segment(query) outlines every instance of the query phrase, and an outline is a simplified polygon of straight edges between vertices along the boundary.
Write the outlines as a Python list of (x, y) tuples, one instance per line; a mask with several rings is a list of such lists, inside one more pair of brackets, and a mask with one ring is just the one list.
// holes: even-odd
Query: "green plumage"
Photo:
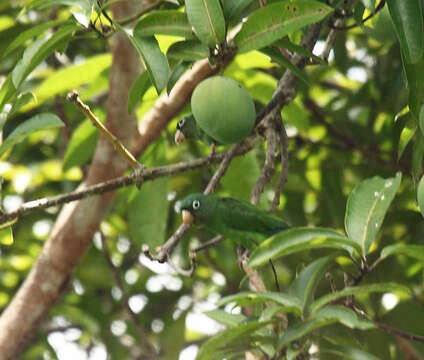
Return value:
[(188, 196), (181, 201), (181, 209), (188, 211), (194, 216), (196, 222), (204, 225), (210, 231), (216, 234), (220, 234), (237, 242), (248, 248), (255, 247), (257, 243), (264, 240), (274, 234), (289, 228), (289, 226), (277, 216), (270, 214), (248, 203), (243, 202), (233, 198), (220, 197), (213, 195), (205, 195), (201, 193), (196, 193)]
[(177, 124), (176, 129), (182, 132), (186, 139), (199, 140), (208, 145), (210, 145), (213, 143), (217, 145), (221, 145), (220, 142), (214, 139), (205, 133), (197, 124), (193, 115), (189, 115), (181, 119)]

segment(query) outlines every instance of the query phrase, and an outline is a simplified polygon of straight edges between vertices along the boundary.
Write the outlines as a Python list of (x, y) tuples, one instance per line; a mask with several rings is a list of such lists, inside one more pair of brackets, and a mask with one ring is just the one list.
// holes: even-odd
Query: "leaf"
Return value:
[(418, 120), (421, 107), (424, 101), (424, 55), (419, 62), (413, 64), (407, 63), (404, 56), (402, 56), (403, 64), (404, 71), (406, 76), (408, 89), (409, 93), (409, 97), (408, 101), (411, 112), (412, 112)]
[(392, 282), (387, 283), (380, 283), (376, 284), (366, 285), (347, 287), (342, 290), (330, 293), (318, 299), (312, 303), (311, 308), (312, 314), (325, 305), (340, 298), (353, 295), (357, 296), (360, 295), (372, 293), (391, 292), (402, 292), (407, 294), (411, 293), (408, 287)]
[(413, 179), (417, 179), (418, 175), (421, 173), (422, 169), (422, 162), (424, 154), (424, 136), (420, 133), (422, 132), (416, 132), (416, 138), (413, 147), (412, 168)]
[(332, 354), (340, 356), (340, 358), (347, 360), (377, 360), (381, 359), (372, 354), (361, 349), (355, 347), (351, 347), (335, 345), (327, 345), (319, 347), (320, 351), (320, 354)]
[(134, 189), (135, 195), (129, 198), (128, 211), (129, 232), (133, 240), (139, 246), (146, 244), (153, 249), (164, 242), (168, 217), (168, 202), (167, 198), (168, 190), (168, 182), (166, 177), (154, 180), (143, 184), (140, 190)]
[(189, 62), (181, 62), (176, 65), (171, 74), (168, 81), (167, 88), (167, 93), (168, 95), (172, 92), (171, 91), (179, 79), (185, 72), (190, 66), (192, 64)]
[(13, 84), (17, 90), (19, 87), (29, 74), (49, 55), (60, 46), (63, 46), (63, 42), (67, 38), (71, 36), (73, 32), (79, 28), (76, 24), (69, 24), (61, 27), (51, 36), (44, 36), (34, 41), (24, 52), (21, 60), (16, 65), (13, 71), (12, 76)]
[(386, 213), (400, 185), (401, 179), (401, 173), (397, 173), (395, 178), (384, 179), (377, 176), (363, 181), (357, 186), (354, 189), (349, 196), (347, 201), (345, 219), (345, 225), (346, 231), (350, 239), (354, 241), (361, 246), (363, 256), (366, 255), (380, 228), (384, 219)]
[(185, 3), (188, 19), (193, 28), (196, 35), (200, 41), (209, 47), (212, 48), (224, 42), (226, 30), (225, 27), (225, 20), (219, 0), (186, 0)]
[(307, 312), (309, 306), (313, 299), (315, 291), (324, 274), (330, 266), (333, 260), (334, 260), (334, 256), (329, 256), (327, 257), (319, 258), (304, 268), (290, 286), (289, 293), (298, 298), (301, 302), (302, 314)]
[(300, 315), (302, 311), (302, 305), (298, 297), (293, 295), (275, 292), (239, 292), (239, 293), (222, 298), (218, 303), (218, 307), (229, 303), (234, 302), (238, 305), (243, 306), (267, 302), (275, 302), (275, 303), (283, 306), (288, 311), (293, 312)]
[(397, 159), (399, 160), (404, 152), (404, 151), (412, 138), (415, 134), (417, 129), (416, 128), (415, 122), (412, 116), (411, 116), (409, 120), (406, 123), (404, 127), (401, 132), (398, 145)]
[(259, 49), (272, 44), (275, 41), (308, 25), (319, 21), (328, 15), (333, 9), (324, 4), (316, 1), (297, 0), (291, 1), (286, 0), (268, 5), (258, 10), (251, 15), (243, 26), (241, 30), (235, 37), (234, 42), (238, 49), (239, 53), (247, 52), (255, 49)]
[(424, 218), (424, 175), (423, 175), (420, 180), (417, 188), (417, 199), (418, 205), (420, 209), (422, 215)]
[(10, 54), (14, 50), (25, 43), (28, 40), (36, 37), (41, 34), (48, 29), (61, 25), (66, 22), (63, 20), (56, 20), (52, 21), (46, 22), (32, 27), (22, 32), (10, 43), (1, 57), (4, 57)]
[(424, 136), (424, 105), (422, 105), (420, 109), (419, 116), (419, 127), (423, 136)]
[(309, 58), (315, 61), (320, 64), (325, 65), (327, 65), (325, 61), (321, 58), (320, 57), (315, 55), (309, 50), (305, 48), (290, 41), (288, 37), (275, 41), (274, 45), (280, 47), (282, 47), (292, 52), (295, 52), (305, 57), (305, 58)]
[(152, 36), (156, 34), (179, 36), (186, 38), (192, 38), (194, 35), (190, 24), (185, 13), (175, 10), (162, 10), (150, 13), (149, 13), (138, 21), (134, 29), (134, 36), (139, 37)]
[(90, 160), (93, 156), (99, 134), (95, 126), (93, 126), (90, 120), (86, 119), (75, 129), (69, 142), (64, 156), (63, 165), (63, 170), (66, 171), (75, 166), (79, 166), (84, 164)]
[(4, 154), (7, 150), (15, 144), (19, 142), (24, 138), (34, 132), (47, 129), (60, 127), (64, 126), (63, 122), (55, 115), (50, 113), (42, 113), (35, 116), (24, 122), (16, 127), (3, 142), (0, 147), (0, 156)]
[(187, 41), (183, 41), (177, 42), (173, 44), (168, 48), (167, 54), (167, 58), (172, 59), (186, 61), (194, 61), (203, 59), (208, 57), (210, 54), (209, 48), (205, 44), (200, 43), (196, 40), (189, 40)]
[(26, 5), (23, 11), (27, 11), (35, 8), (40, 9), (56, 5), (65, 5), (72, 6), (87, 12), (91, 10), (96, 0), (33, 0)]
[(14, 241), (13, 236), (12, 227), (10, 226), (3, 228), (0, 229), (0, 245), (4, 245), (8, 246), (12, 245)]
[(286, 57), (281, 54), (279, 50), (273, 47), (267, 47), (260, 50), (263, 53), (267, 55), (275, 62), (291, 71), (300, 79), (305, 82), (306, 85), (310, 85), (309, 80), (307, 74), (292, 64)]
[(128, 101), (128, 113), (131, 113), (134, 109), (137, 104), (141, 101), (144, 95), (151, 85), (152, 84), (150, 80), (149, 74), (147, 71), (143, 71), (137, 78), (132, 87), (129, 94)]
[(352, 253), (356, 250), (360, 254), (360, 247), (354, 242), (347, 239), (347, 237), (331, 229), (319, 228), (309, 228), (308, 227), (291, 229), (277, 234), (261, 243), (251, 254), (249, 262), (249, 266), (256, 267), (265, 264), (271, 259), (275, 259), (300, 251), (308, 250), (316, 248), (333, 248), (347, 251), (348, 253)]
[(403, 53), (407, 63), (416, 63), (423, 57), (424, 51), (424, 38), (423, 34), (424, 28), (421, 1), (399, 0), (387, 0), (388, 8), (396, 30)]
[(243, 322), (247, 321), (247, 317), (241, 314), (233, 314), (226, 312), (228, 311), (220, 310), (211, 310), (203, 313), (212, 319), (225, 325), (230, 327), (234, 327), (237, 326)]
[(410, 245), (400, 244), (396, 244), (392, 245), (383, 248), (380, 255), (380, 259), (382, 260), (388, 257), (388, 256), (400, 254), (416, 259), (424, 263), (424, 245)]
[(226, 0), (222, 2), (223, 8), (224, 17), (228, 20), (226, 21), (229, 22), (234, 18), (237, 18), (254, 0)]
[[(15, 93), (16, 89), (13, 84), (12, 77), (12, 73), (9, 73), (0, 90), (0, 108), (3, 114), (5, 110), (4, 108), (5, 104), (10, 100)], [(4, 119), (0, 120), (4, 123), (5, 119), (3, 120)]]
[(4, 106), (3, 111), (0, 112), (0, 130), (2, 129), (4, 125), (8, 118), (9, 118), (15, 113), (29, 102), (32, 101), (36, 101), (35, 97), (34, 97), (33, 93), (29, 92), (24, 92), (26, 93), (19, 94), (12, 106)]
[(210, 360), (212, 353), (222, 347), (234, 340), (241, 337), (253, 332), (258, 329), (263, 327), (269, 324), (271, 322), (254, 321), (240, 324), (236, 327), (225, 330), (216, 335), (208, 340), (201, 346), (198, 354), (196, 360)]
[(372, 12), (374, 12), (375, 8), (375, 4), (376, 0), (361, 0), (362, 4), (368, 9)]
[(133, 36), (130, 31), (123, 28), (121, 28), (127, 35), (141, 57), (142, 58), (148, 72), (150, 79), (158, 94), (164, 89), (167, 83), (169, 74), (169, 67), (167, 58), (161, 51), (158, 43), (155, 37), (141, 37)]
[(356, 313), (352, 310), (344, 306), (338, 305), (328, 305), (314, 313), (313, 318), (330, 319), (334, 319), (341, 324), (350, 328), (357, 328), (362, 330), (371, 329), (376, 327), (372, 322), (366, 319), (359, 319)]

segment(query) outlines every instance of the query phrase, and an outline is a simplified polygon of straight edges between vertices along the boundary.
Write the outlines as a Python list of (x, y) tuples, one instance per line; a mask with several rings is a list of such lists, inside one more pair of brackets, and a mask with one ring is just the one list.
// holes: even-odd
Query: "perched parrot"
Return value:
[(218, 140), (214, 139), (205, 133), (197, 124), (193, 115), (189, 115), (180, 119), (177, 124), (175, 136), (174, 140), (177, 145), (181, 144), (183, 142), (187, 139), (194, 140), (199, 140), (208, 145), (213, 145), (211, 144), (220, 145), (222, 144)]
[(260, 242), (272, 235), (290, 228), (287, 224), (278, 217), (261, 210), (251, 204), (227, 197), (221, 197), (214, 195), (207, 195), (200, 193), (194, 193), (183, 199), (180, 204), (184, 224), (188, 226), (194, 222), (202, 224), (211, 232), (233, 240), (247, 248), (254, 248)]

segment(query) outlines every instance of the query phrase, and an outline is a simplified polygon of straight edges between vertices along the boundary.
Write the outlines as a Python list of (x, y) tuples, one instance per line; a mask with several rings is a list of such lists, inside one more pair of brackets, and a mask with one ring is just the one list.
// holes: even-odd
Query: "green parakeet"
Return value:
[(198, 126), (195, 120), (193, 115), (189, 115), (180, 119), (177, 124), (175, 136), (175, 143), (180, 144), (187, 139), (194, 140), (199, 140), (203, 142), (208, 145), (214, 144), (217, 145), (221, 145), (221, 143), (208, 135)]
[(221, 197), (214, 195), (207, 195), (200, 193), (194, 193), (183, 199), (180, 204), (184, 224), (189, 225), (195, 222), (202, 224), (210, 231), (216, 234), (220, 234), (227, 238), (231, 239), (242, 245), (246, 248), (253, 248), (261, 241), (276, 233), (286, 230), (290, 228), (283, 220), (276, 216), (259, 209), (251, 204), (227, 197)]

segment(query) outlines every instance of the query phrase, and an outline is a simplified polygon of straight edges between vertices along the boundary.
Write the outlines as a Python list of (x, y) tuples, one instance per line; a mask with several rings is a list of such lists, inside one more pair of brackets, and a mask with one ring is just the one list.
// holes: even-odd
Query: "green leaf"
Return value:
[(424, 136), (424, 105), (422, 105), (420, 109), (419, 116), (419, 127), (423, 136)]
[(422, 7), (421, 1), (399, 0), (387, 0), (388, 8), (396, 30), (403, 53), (407, 63), (416, 63), (423, 57), (424, 51), (424, 38), (423, 34), (424, 28), (423, 22)]
[(291, 71), (300, 79), (305, 82), (306, 85), (310, 85), (309, 80), (307, 74), (292, 64), (285, 56), (281, 54), (279, 50), (273, 47), (267, 47), (260, 50), (263, 53), (267, 55), (275, 62)]
[(134, 29), (134, 36), (139, 37), (151, 36), (157, 34), (180, 36), (186, 38), (192, 38), (193, 34), (191, 26), (188, 21), (187, 16), (185, 13), (175, 10), (162, 10), (150, 13), (149, 13), (138, 21)]
[(315, 55), (309, 50), (305, 48), (290, 41), (288, 37), (275, 41), (274, 45), (280, 47), (282, 47), (292, 52), (298, 53), (306, 58), (309, 58), (315, 61), (320, 64), (325, 65), (326, 65), (325, 61), (321, 58)]
[(95, 126), (93, 126), (90, 120), (86, 119), (75, 129), (69, 142), (65, 153), (63, 162), (63, 166), (64, 172), (74, 166), (79, 166), (84, 164), (88, 162), (92, 157), (94, 153), (99, 133)]
[(167, 54), (167, 58), (172, 59), (186, 61), (194, 61), (203, 59), (208, 57), (210, 54), (209, 48), (205, 44), (200, 43), (196, 40), (189, 40), (187, 41), (183, 41), (177, 42), (173, 44), (168, 48)]
[(358, 348), (354, 347), (343, 346), (335, 345), (327, 345), (323, 346), (319, 346), (320, 354), (331, 354), (340, 356), (340, 358), (347, 360), (379, 360), (379, 358), (370, 353)]
[(350, 328), (357, 328), (363, 330), (375, 328), (375, 325), (371, 321), (364, 319), (359, 319), (356, 313), (352, 310), (346, 307), (339, 305), (329, 305), (320, 309), (312, 315), (315, 318), (328, 319), (332, 319), (336, 320), (341, 324)]
[(418, 120), (421, 107), (424, 102), (424, 55), (420, 61), (414, 64), (407, 63), (404, 56), (402, 56), (404, 72), (405, 71), (409, 93), (409, 97), (408, 101), (410, 109)]
[(34, 8), (41, 9), (51, 6), (58, 5), (66, 5), (74, 7), (87, 12), (91, 10), (96, 0), (34, 0), (27, 4), (23, 10), (23, 11), (27, 11)]
[(258, 10), (251, 15), (243, 26), (241, 30), (235, 37), (234, 42), (240, 53), (262, 48), (272, 44), (275, 41), (308, 25), (319, 21), (328, 15), (333, 9), (324, 4), (316, 1), (297, 0), (291, 1), (286, 0), (268, 5)]
[(237, 18), (254, 0), (226, 0), (222, 2), (223, 8), (224, 17), (227, 19), (227, 22), (231, 21), (233, 18)]
[(127, 35), (141, 57), (142, 58), (149, 75), (150, 79), (158, 94), (164, 89), (168, 81), (169, 71), (169, 66), (167, 58), (161, 51), (158, 43), (155, 37), (139, 37), (131, 35), (130, 31), (123, 28), (121, 28)]
[(331, 248), (344, 250), (351, 254), (356, 250), (360, 254), (360, 248), (355, 242), (348, 240), (346, 236), (330, 229), (320, 228), (295, 228), (277, 234), (261, 243), (251, 254), (249, 262), (249, 266), (256, 267), (268, 263), (269, 259), (274, 259), (300, 251), (308, 250), (316, 248)]
[(186, 0), (185, 3), (188, 19), (193, 28), (196, 35), (202, 43), (212, 48), (223, 43), (226, 31), (225, 26), (225, 20), (219, 0)]
[(213, 352), (224, 346), (234, 340), (240, 338), (261, 328), (269, 324), (271, 322), (254, 321), (243, 324), (240, 324), (236, 327), (225, 330), (216, 335), (208, 340), (201, 346), (198, 354), (196, 360), (210, 360)]
[[(0, 90), (0, 108), (3, 114), (4, 110), (4, 105), (12, 98), (16, 91), (16, 89), (14, 86), (12, 79), (12, 73), (9, 73)], [(2, 120), (3, 123), (5, 120), (4, 118), (4, 121)]]
[(129, 94), (128, 101), (128, 113), (131, 113), (134, 109), (137, 104), (141, 101), (144, 95), (151, 85), (152, 84), (150, 80), (149, 74), (147, 71), (143, 71), (137, 78), (132, 87)]
[(372, 12), (374, 12), (375, 8), (375, 4), (376, 0), (361, 0), (362, 4), (368, 9)]
[(422, 162), (424, 154), (424, 137), (421, 132), (416, 132), (416, 138), (413, 147), (412, 168), (413, 179), (417, 179), (422, 170)]
[(60, 127), (64, 126), (63, 122), (55, 115), (50, 113), (42, 113), (35, 116), (24, 122), (16, 127), (3, 142), (0, 147), (0, 156), (4, 154), (7, 150), (15, 144), (19, 142), (32, 133), (37, 131)]
[(3, 228), (0, 229), (0, 245), (4, 245), (8, 246), (12, 245), (14, 241), (13, 236), (12, 227), (10, 226)]
[(182, 61), (177, 64), (173, 70), (169, 78), (167, 86), (167, 94), (169, 95), (171, 91), (179, 79), (185, 72), (190, 66), (191, 64), (190, 62), (186, 62)]
[(222, 298), (218, 303), (218, 307), (229, 303), (234, 302), (238, 305), (243, 306), (267, 302), (275, 302), (275, 303), (283, 306), (287, 311), (297, 313), (295, 314), (300, 315), (302, 311), (302, 304), (297, 296), (293, 295), (275, 292), (239, 292), (239, 293)]
[(382, 249), (380, 256), (380, 260), (387, 258), (388, 256), (400, 254), (416, 259), (424, 263), (424, 246), (422, 245), (412, 245), (398, 244), (394, 244), (396, 245), (391, 245), (386, 247)]
[(363, 181), (357, 186), (354, 189), (349, 196), (346, 207), (345, 222), (346, 231), (350, 239), (358, 243), (361, 247), (363, 256), (366, 255), (380, 228), (384, 219), (386, 213), (400, 185), (401, 179), (401, 173), (397, 173), (395, 178), (384, 179), (377, 176)]
[(404, 152), (411, 139), (412, 139), (416, 132), (416, 126), (415, 121), (412, 116), (411, 116), (406, 123), (404, 127), (401, 132), (398, 145), (397, 159), (399, 160)]
[(215, 309), (217, 310), (208, 311), (203, 313), (212, 319), (225, 325), (230, 327), (234, 327), (239, 325), (247, 320), (247, 317), (241, 314), (233, 314), (226, 312), (228, 311), (221, 310)]
[(46, 35), (33, 42), (24, 52), (21, 60), (16, 65), (13, 71), (12, 76), (13, 84), (17, 90), (19, 87), (29, 74), (49, 55), (55, 50), (63, 45), (63, 42), (67, 41), (67, 38), (70, 38), (73, 32), (79, 28), (76, 24), (69, 24), (61, 27), (51, 36)]
[(315, 291), (324, 274), (330, 266), (334, 259), (334, 256), (328, 256), (316, 260), (303, 269), (298, 276), (293, 282), (290, 287), (289, 293), (298, 298), (301, 302), (302, 314), (307, 312), (309, 306), (313, 299)]
[(135, 194), (129, 198), (128, 211), (129, 232), (133, 240), (139, 246), (146, 243), (152, 249), (162, 244), (165, 239), (166, 229), (168, 218), (168, 202), (167, 198), (168, 190), (168, 182), (166, 177), (144, 183), (139, 191), (134, 189)]
[(423, 175), (420, 180), (417, 189), (417, 199), (418, 205), (423, 216), (424, 218), (424, 175)]
[(9, 118), (20, 109), (24, 106), (31, 101), (36, 101), (35, 97), (34, 97), (33, 93), (29, 92), (19, 94), (12, 106), (8, 106), (3, 108), (3, 111), (0, 112), (0, 130), (2, 129), (4, 125), (8, 118)]
[(25, 43), (28, 40), (36, 37), (41, 34), (48, 29), (61, 25), (66, 22), (63, 20), (56, 20), (52, 21), (46, 22), (32, 27), (20, 33), (9, 45), (4, 52), (1, 57), (4, 57), (10, 54), (14, 50)]
[(330, 293), (318, 299), (312, 303), (311, 308), (311, 312), (315, 312), (322, 307), (327, 304), (340, 298), (353, 295), (357, 296), (371, 293), (400, 292), (408, 294), (410, 293), (410, 289), (405, 286), (391, 282), (389, 283), (383, 283), (357, 286), (347, 287), (342, 290)]

